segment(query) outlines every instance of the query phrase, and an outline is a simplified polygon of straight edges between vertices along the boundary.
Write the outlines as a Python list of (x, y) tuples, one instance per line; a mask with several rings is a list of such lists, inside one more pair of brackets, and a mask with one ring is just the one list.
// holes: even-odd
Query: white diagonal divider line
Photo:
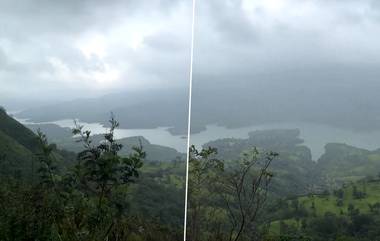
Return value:
[(186, 241), (187, 231), (187, 219), (188, 199), (188, 195), (189, 173), (189, 163), (190, 155), (189, 151), (190, 147), (191, 122), (192, 100), (192, 92), (193, 72), (193, 68), (194, 46), (194, 40), (195, 18), (195, 14), (196, 0), (192, 0), (192, 15), (191, 36), (190, 57), (190, 63), (189, 84), (189, 93), (188, 110), (187, 143), (186, 169), (185, 187), (185, 191), (184, 220), (184, 233), (183, 240)]

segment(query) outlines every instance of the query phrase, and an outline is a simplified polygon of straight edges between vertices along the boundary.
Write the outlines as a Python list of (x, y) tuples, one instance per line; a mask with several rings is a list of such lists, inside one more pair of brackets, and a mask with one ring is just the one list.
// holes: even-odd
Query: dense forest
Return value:
[[(140, 240), (179, 240), (183, 233), (185, 161), (180, 157), (163, 161), (147, 160), (143, 139), (138, 145), (125, 147), (114, 139), (114, 131), (118, 126), (118, 122), (112, 117), (110, 121), (110, 131), (103, 135), (103, 139), (94, 141), (90, 131), (79, 125), (72, 131), (77, 137), (78, 152), (61, 150), (54, 144), (50, 144), (46, 135), (39, 130), (36, 134), (13, 119), (2, 109), (0, 113), (0, 161), (1, 169), (0, 178), (1, 182), (0, 193), (0, 240)], [(129, 152), (122, 152), (123, 148), (127, 148)]]

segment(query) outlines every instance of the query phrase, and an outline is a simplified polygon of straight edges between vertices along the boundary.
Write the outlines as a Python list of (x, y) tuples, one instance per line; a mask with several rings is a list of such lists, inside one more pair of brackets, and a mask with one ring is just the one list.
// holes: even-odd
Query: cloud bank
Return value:
[(18, 0), (5, 0), (0, 2), (0, 15), (2, 22), (0, 29), (0, 102), (13, 102), (17, 100), (45, 100), (56, 101), (80, 97), (96, 96), (117, 91), (144, 89), (186, 87), (188, 83), (190, 41), (191, 1), (181, 0), (117, 0), (113, 1), (91, 0), (78, 1), (74, 0), (63, 1), (35, 0), (24, 1)]

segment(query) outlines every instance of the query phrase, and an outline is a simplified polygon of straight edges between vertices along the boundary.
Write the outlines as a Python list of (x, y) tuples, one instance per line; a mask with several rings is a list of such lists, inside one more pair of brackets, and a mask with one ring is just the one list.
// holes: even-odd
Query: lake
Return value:
[[(125, 129), (119, 128), (115, 130), (115, 138), (119, 139), (136, 136), (143, 136), (153, 144), (161, 145), (171, 147), (181, 152), (185, 152), (187, 148), (187, 137), (171, 135), (168, 129), (171, 127), (157, 127), (159, 128), (147, 129)], [(57, 121), (47, 122), (32, 122), (27, 119), (17, 119), (20, 123), (25, 124), (55, 124), (63, 128), (75, 128), (74, 120), (70, 119), (66, 119)], [(85, 130), (91, 130), (92, 135), (100, 134), (104, 134), (108, 129), (108, 128), (99, 123), (90, 123), (79, 121), (78, 124), (83, 125)]]
[(276, 123), (261, 125), (257, 125), (241, 128), (228, 129), (221, 126), (211, 125), (207, 126), (207, 130), (198, 134), (192, 135), (191, 138), (192, 143), (195, 143), (198, 147), (210, 140), (214, 140), (222, 138), (248, 138), (248, 133), (252, 131), (259, 130), (282, 129), (300, 129), (300, 136), (304, 141), (304, 145), (308, 146), (311, 150), (313, 159), (316, 160), (324, 153), (324, 148), (327, 143), (335, 142), (338, 143), (343, 143), (354, 146), (371, 150), (376, 149), (380, 147), (380, 130), (368, 132), (360, 131), (354, 131), (346, 129), (342, 129), (326, 125), (313, 123), (297, 122), (292, 123)]
[[(343, 143), (366, 149), (373, 150), (380, 147), (380, 130), (368, 132), (361, 132), (338, 128), (322, 124), (299, 122), (291, 123), (276, 123), (261, 125), (255, 125), (247, 127), (229, 129), (223, 126), (211, 125), (206, 126), (206, 130), (196, 134), (191, 134), (191, 143), (199, 148), (204, 144), (212, 140), (224, 138), (248, 138), (248, 133), (257, 130), (280, 129), (293, 129), (298, 128), (301, 133), (301, 137), (304, 141), (304, 145), (308, 146), (312, 152), (313, 159), (316, 160), (324, 153), (324, 146), (328, 143), (332, 142)], [(185, 152), (187, 148), (187, 138), (183, 136), (169, 134), (168, 127), (159, 127), (152, 129), (117, 129), (114, 136), (118, 139), (135, 136), (142, 136), (149, 140), (152, 144), (156, 144), (171, 147), (181, 152)], [(51, 123), (63, 127), (73, 128), (74, 124), (73, 120), (66, 119), (52, 122), (32, 123), (25, 119), (18, 119), (22, 124), (44, 124)], [(79, 122), (87, 129), (91, 130), (93, 134), (102, 134), (108, 129), (99, 123), (93, 123)]]

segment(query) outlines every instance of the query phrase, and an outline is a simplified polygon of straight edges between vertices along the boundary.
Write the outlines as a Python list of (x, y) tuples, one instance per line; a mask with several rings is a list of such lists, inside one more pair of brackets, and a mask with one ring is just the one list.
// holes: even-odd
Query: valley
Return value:
[[(320, 241), (315, 233), (322, 232), (321, 237), (334, 240), (356, 236), (360, 233), (349, 233), (346, 229), (360, 218), (369, 218), (367, 230), (373, 230), (372, 226), (376, 225), (380, 183), (378, 178), (380, 171), (380, 149), (369, 150), (338, 142), (325, 143), (324, 150), (317, 159), (314, 158), (312, 150), (307, 144), (314, 141), (305, 141), (301, 130), (307, 131), (306, 124), (301, 128), (287, 128), (291, 124), (285, 124), (278, 128), (269, 129), (270, 125), (236, 129), (228, 129), (216, 126), (208, 126), (206, 131), (194, 135), (193, 140), (198, 143), (197, 147), (211, 147), (217, 150), (216, 158), (223, 161), (226, 171), (236, 165), (243, 154), (255, 146), (262, 152), (269, 150), (278, 153), (278, 157), (273, 160), (269, 169), (273, 175), (268, 195), (268, 202), (260, 218), (260, 226), (264, 235), (262, 240), (315, 240)], [(152, 220), (157, 218), (161, 224), (179, 232), (181, 224), (184, 185), (186, 158), (185, 154), (170, 146), (154, 144), (145, 137), (140, 135), (124, 137), (126, 130), (121, 129), (120, 132), (115, 131), (115, 137), (123, 147), (119, 154), (126, 157), (134, 153), (132, 147), (141, 145), (146, 153), (146, 161), (141, 170), (141, 176), (134, 186), (129, 187), (128, 202), (135, 206), (130, 211), (133, 216)], [(54, 145), (59, 168), (63, 172), (72, 168), (75, 162), (75, 157), (83, 148), (78, 142), (78, 137), (73, 136), (72, 130), (74, 126), (68, 121), (62, 121), (39, 123), (32, 123), (22, 120), (22, 124), (2, 111), (0, 122), (1, 158), (2, 178), (7, 178), (17, 175), (26, 180), (33, 180), (34, 173), (38, 167), (34, 166), (38, 145), (35, 138), (38, 130), (42, 131)], [(206, 195), (202, 208), (219, 210), (220, 197), (210, 192), (213, 188), (210, 183), (209, 191), (204, 190), (201, 195)], [(91, 136), (92, 143), (102, 145), (103, 134), (107, 129), (100, 124), (82, 123), (94, 132)], [(339, 233), (326, 230), (319, 231), (314, 228), (316, 223), (322, 229), (325, 222), (334, 221), (338, 226)], [(309, 131), (314, 128), (321, 136), (324, 132), (314, 126), (309, 126)], [(220, 220), (227, 220), (225, 214), (220, 213)], [(132, 130), (128, 134), (138, 133), (142, 130)], [(218, 224), (210, 222), (211, 228)], [(331, 136), (337, 134), (330, 131)], [(155, 195), (155, 190), (161, 190)], [(312, 132), (307, 133), (312, 137)]]

